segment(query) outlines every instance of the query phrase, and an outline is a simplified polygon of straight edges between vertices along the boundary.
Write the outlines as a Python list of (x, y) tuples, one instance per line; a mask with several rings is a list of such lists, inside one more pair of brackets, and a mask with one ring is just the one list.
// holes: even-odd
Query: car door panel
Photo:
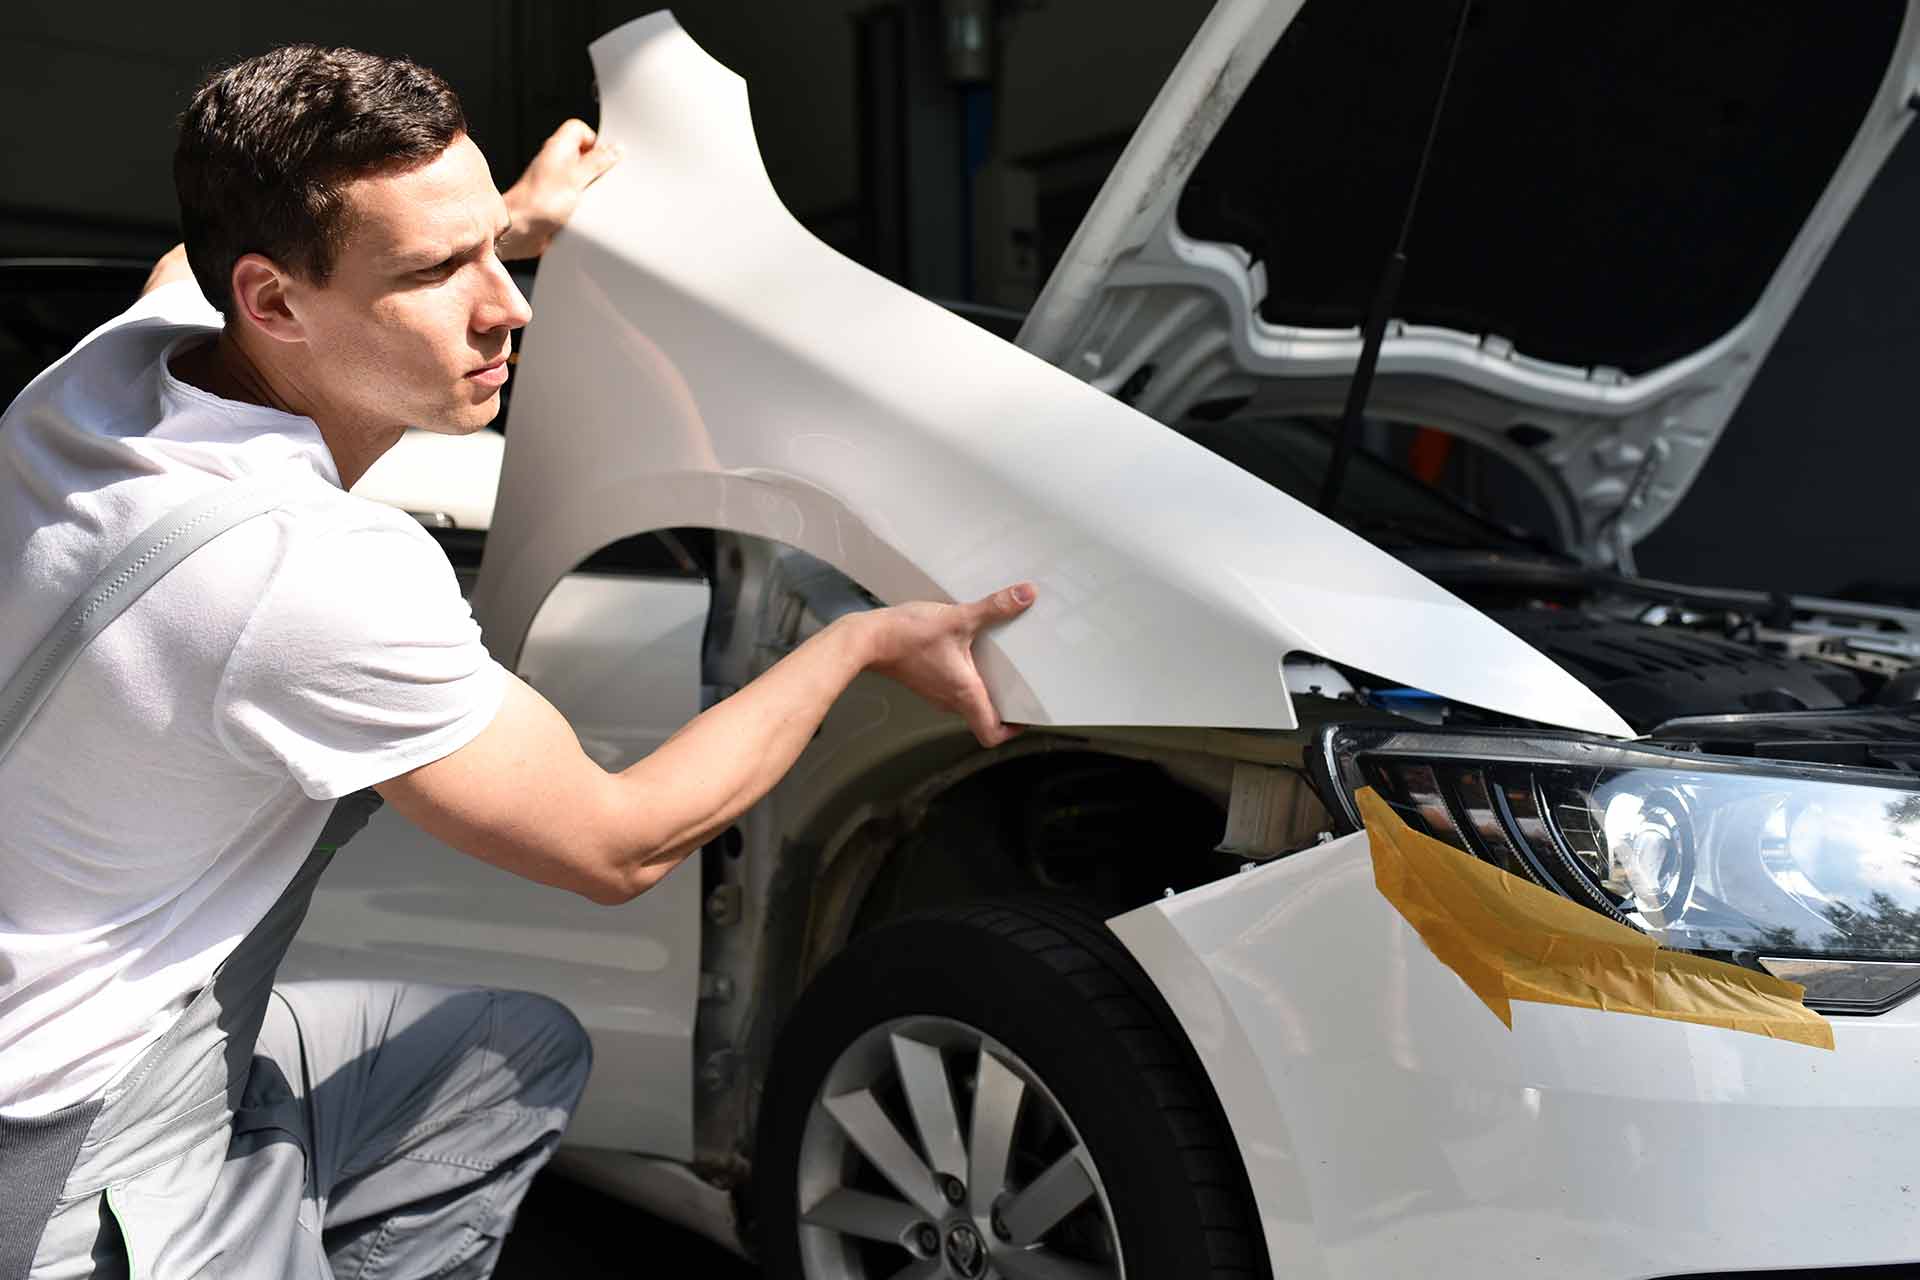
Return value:
[[(569, 1142), (686, 1159), (691, 1157), (692, 1035), (700, 962), (701, 857), (696, 853), (651, 891), (613, 909), (509, 874), (442, 845), (389, 808), (381, 811), (335, 860), (315, 895), (308, 918), (282, 970), (283, 977), (377, 978), (532, 990), (561, 1000), (582, 1020), (595, 1042), (596, 1070), (569, 1132)], [(703, 581), (584, 573), (563, 578), (541, 607), (520, 655), (519, 672), (569, 719), (589, 756), (613, 770), (640, 758), (699, 712), (700, 650), (709, 594)]]

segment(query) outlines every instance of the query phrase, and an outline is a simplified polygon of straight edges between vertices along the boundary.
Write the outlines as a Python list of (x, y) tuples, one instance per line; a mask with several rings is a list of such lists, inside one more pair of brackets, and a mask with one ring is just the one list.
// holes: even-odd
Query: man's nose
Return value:
[(531, 307), (503, 263), (497, 258), (493, 258), (488, 265), (490, 276), (486, 295), (481, 301), (474, 327), (478, 332), (488, 332), (500, 328), (520, 328), (531, 319)]

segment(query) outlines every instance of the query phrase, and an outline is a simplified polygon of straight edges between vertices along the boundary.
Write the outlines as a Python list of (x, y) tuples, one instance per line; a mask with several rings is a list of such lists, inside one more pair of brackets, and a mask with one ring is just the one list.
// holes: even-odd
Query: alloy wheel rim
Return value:
[(978, 1029), (957, 1020), (930, 1016), (890, 1020), (863, 1033), (837, 1057), (816, 1094), (802, 1135), (797, 1183), (801, 1263), (807, 1280), (1123, 1280), (1126, 1273), (1108, 1195), (1081, 1136), (1055, 1095), (1018, 1054)]

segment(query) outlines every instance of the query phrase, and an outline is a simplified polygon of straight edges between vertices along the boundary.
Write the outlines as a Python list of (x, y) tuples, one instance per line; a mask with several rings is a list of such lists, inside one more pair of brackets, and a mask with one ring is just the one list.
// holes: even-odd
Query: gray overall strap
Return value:
[[(83, 649), (124, 610), (187, 556), (221, 533), (284, 503), (289, 495), (289, 479), (279, 476), (224, 484), (150, 525), (108, 564), (48, 633), (0, 693), (0, 760), (5, 757)], [(44, 1116), (24, 1119), (0, 1117), (0, 1250), (0, 1280), (24, 1276), (32, 1263), (47, 1217), (73, 1165), (80, 1146), (101, 1104), (97, 1098)]]
[(200, 546), (242, 522), (280, 506), (287, 498), (288, 481), (285, 476), (225, 483), (153, 523), (99, 573), (87, 590), (72, 604), (0, 692), (0, 760), (4, 758), (81, 651), (128, 606)]

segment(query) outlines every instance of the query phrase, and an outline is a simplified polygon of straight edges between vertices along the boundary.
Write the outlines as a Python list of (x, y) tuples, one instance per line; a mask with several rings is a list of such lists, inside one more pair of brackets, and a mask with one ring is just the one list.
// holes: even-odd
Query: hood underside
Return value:
[[(1917, 25), (1909, 0), (1867, 0), (1842, 6), (1629, 0), (1604, 12), (1515, 0), (1473, 0), (1407, 246), (1409, 263), (1380, 357), (1369, 416), (1452, 431), (1506, 458), (1543, 492), (1565, 545), (1595, 563), (1610, 561), (1663, 520), (1688, 488), (1819, 263), (1909, 120)], [(1336, 415), (1360, 350), (1360, 326), (1400, 226), (1435, 105), (1458, 7), (1357, 0), (1221, 0), (1135, 134), (1020, 334), (1022, 345), (1170, 423), (1198, 408), (1248, 400), (1270, 412)]]
[(601, 546), (652, 529), (699, 525), (775, 539), (823, 559), (884, 600), (970, 598), (1025, 578), (1038, 583), (1038, 604), (975, 649), (990, 691), (1010, 722), (1290, 728), (1297, 724), (1281, 669), (1288, 654), (1307, 653), (1475, 706), (1546, 724), (1624, 736), (1628, 726), (1586, 687), (1480, 612), (1323, 516), (1103, 392), (856, 265), (809, 235), (778, 202), (758, 157), (744, 86), (662, 13), (625, 25), (593, 45), (605, 136), (621, 144), (625, 159), (593, 187), (541, 265), (537, 313), (524, 342), (500, 489), (474, 604), (492, 650), (510, 664), (551, 585)]

